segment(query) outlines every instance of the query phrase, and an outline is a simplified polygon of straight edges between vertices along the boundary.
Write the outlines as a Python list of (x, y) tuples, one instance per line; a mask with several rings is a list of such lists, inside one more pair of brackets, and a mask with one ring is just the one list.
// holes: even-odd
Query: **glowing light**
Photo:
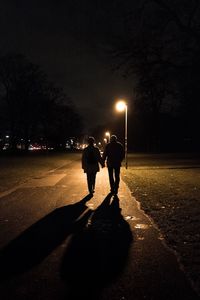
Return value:
[(116, 110), (120, 112), (125, 110), (127, 106), (125, 102), (126, 101), (121, 100), (117, 102), (116, 105)]

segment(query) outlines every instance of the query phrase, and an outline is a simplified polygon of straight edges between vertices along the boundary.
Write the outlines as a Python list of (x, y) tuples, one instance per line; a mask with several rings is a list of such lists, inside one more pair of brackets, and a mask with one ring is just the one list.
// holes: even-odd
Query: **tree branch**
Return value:
[[(193, 28), (187, 26), (183, 23), (178, 15), (171, 7), (161, 0), (152, 0), (158, 5), (162, 8), (166, 10), (170, 15), (176, 24), (181, 30), (183, 32), (185, 32), (192, 36), (199, 42), (200, 42), (200, 34), (196, 31), (192, 29)], [(199, 6), (198, 2), (197, 4), (196, 3), (197, 7)]]

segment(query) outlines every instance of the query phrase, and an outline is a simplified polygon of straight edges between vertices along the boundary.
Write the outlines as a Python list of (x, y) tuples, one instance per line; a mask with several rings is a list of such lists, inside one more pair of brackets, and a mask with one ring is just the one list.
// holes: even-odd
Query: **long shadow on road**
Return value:
[(66, 239), (68, 235), (77, 230), (81, 226), (85, 226), (91, 213), (91, 210), (86, 211), (83, 217), (78, 222), (77, 220), (88, 207), (84, 204), (91, 198), (90, 194), (80, 201), (74, 204), (62, 207), (56, 209), (23, 232), (23, 233), (3, 248), (0, 252), (0, 279), (2, 280), (10, 278), (27, 270), (38, 264), (54, 250), (59, 245)]
[(119, 199), (116, 195), (112, 200), (112, 196), (110, 193), (93, 213), (89, 219), (87, 225), (83, 230), (83, 228), (72, 237), (71, 242), (68, 246), (61, 265), (61, 278), (66, 281), (69, 295), (68, 296), (69, 299), (97, 299), (100, 292), (103, 288), (115, 280), (122, 271), (126, 264), (130, 245), (133, 239), (131, 230), (128, 223), (123, 218), (119, 204)]

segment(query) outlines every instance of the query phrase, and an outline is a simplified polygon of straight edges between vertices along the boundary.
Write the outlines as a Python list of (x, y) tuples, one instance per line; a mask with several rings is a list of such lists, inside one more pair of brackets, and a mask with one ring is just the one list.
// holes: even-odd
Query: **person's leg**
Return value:
[(110, 184), (111, 192), (114, 192), (114, 185), (113, 170), (114, 170), (113, 167), (108, 167), (109, 179)]
[(91, 173), (87, 173), (87, 178), (88, 190), (91, 194), (93, 192), (92, 183), (92, 178)]
[(96, 172), (92, 173), (91, 175), (92, 189), (93, 193), (95, 190), (95, 186), (96, 176)]
[(116, 167), (114, 168), (115, 178), (115, 192), (118, 193), (119, 184), (120, 180), (120, 167)]

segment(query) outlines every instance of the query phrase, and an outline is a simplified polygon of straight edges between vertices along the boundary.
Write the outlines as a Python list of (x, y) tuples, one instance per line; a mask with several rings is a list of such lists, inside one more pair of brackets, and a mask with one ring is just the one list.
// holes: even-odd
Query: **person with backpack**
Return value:
[(88, 140), (88, 146), (83, 150), (82, 159), (82, 168), (84, 171), (85, 174), (86, 172), (87, 178), (88, 190), (90, 194), (93, 194), (95, 192), (95, 188), (96, 174), (100, 170), (99, 167), (99, 163), (101, 164), (102, 168), (104, 167), (104, 163), (99, 150), (95, 145), (94, 147), (95, 140), (93, 137), (89, 137)]

